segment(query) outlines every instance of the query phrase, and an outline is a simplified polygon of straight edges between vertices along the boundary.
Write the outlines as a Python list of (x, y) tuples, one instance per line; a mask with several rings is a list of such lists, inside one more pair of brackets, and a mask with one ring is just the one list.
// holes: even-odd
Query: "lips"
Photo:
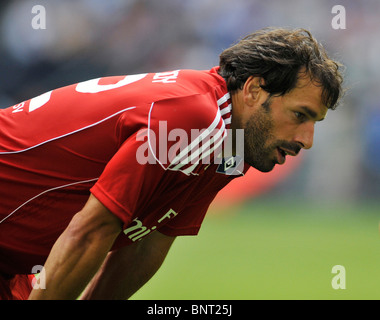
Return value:
[(299, 153), (298, 152), (291, 150), (279, 147), (277, 147), (277, 161), (280, 165), (284, 164), (286, 160), (286, 155), (295, 156)]

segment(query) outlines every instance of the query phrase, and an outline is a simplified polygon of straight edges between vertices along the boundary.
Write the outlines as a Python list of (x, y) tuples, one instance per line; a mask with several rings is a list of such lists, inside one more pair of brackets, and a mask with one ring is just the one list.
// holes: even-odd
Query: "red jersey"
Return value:
[(57, 89), (0, 111), (0, 274), (30, 273), (33, 265), (43, 265), (54, 243), (76, 213), (83, 208), (91, 192), (98, 200), (123, 222), (123, 231), (114, 244), (115, 248), (138, 241), (155, 230), (173, 236), (197, 234), (207, 209), (219, 190), (234, 178), (244, 174), (248, 167), (245, 163), (238, 173), (229, 174), (214, 160), (219, 156), (220, 146), (226, 138), (231, 120), (231, 103), (224, 79), (217, 72), (217, 68), (207, 71), (181, 70), (169, 72), (99, 78)]

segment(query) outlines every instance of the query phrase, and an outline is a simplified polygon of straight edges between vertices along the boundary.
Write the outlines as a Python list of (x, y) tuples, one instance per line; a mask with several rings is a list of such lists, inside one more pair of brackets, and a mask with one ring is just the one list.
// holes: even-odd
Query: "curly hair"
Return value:
[(264, 28), (247, 36), (231, 47), (225, 50), (220, 54), (219, 73), (226, 81), (228, 90), (232, 92), (242, 88), (247, 79), (251, 76), (258, 76), (263, 78), (265, 82), (261, 87), (272, 95), (284, 95), (296, 87), (300, 72), (304, 70), (310, 77), (313, 82), (322, 87), (322, 102), (330, 109), (335, 109), (343, 92), (342, 86), (343, 76), (340, 69), (344, 66), (338, 62), (330, 59), (322, 45), (316, 41), (309, 31), (302, 29), (291, 30), (280, 28)]

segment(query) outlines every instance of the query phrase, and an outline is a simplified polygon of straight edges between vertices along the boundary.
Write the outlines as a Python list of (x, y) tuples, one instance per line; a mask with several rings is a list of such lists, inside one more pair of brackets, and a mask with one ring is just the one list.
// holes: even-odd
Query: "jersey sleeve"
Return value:
[(160, 228), (159, 231), (164, 234), (168, 236), (193, 235), (197, 235), (201, 227), (203, 221), (208, 210), (210, 205), (216, 196), (217, 192), (213, 193), (208, 194), (198, 201), (194, 203), (192, 203), (186, 208), (176, 217)]
[[(140, 129), (128, 135), (123, 133), (128, 131), (131, 126), (137, 126), (130, 119), (126, 118), (121, 126), (120, 135), (124, 140), (119, 149), (106, 166), (101, 176), (91, 190), (92, 194), (113, 213), (123, 221), (125, 229), (135, 219), (139, 219), (144, 226), (159, 221), (169, 208), (174, 208), (180, 213), (167, 228), (167, 232), (175, 232), (168, 229), (182, 230), (186, 233), (196, 232), (212, 199), (205, 200), (193, 205), (194, 216), (189, 220), (187, 212), (190, 207), (187, 190), (187, 186), (190, 180), (198, 178), (198, 172), (203, 170), (198, 160), (202, 157), (197, 139), (201, 136), (207, 141), (208, 136), (203, 130), (212, 128), (219, 132), (224, 130), (222, 126), (223, 122), (209, 94), (197, 94), (187, 97), (167, 99), (152, 103)], [(204, 149), (205, 153), (209, 153), (210, 147)], [(222, 133), (217, 137), (222, 140)], [(142, 114), (135, 118), (143, 118)]]
[(122, 145), (118, 151), (108, 163), (98, 181), (90, 190), (93, 195), (107, 208), (127, 225), (132, 220), (136, 213), (144, 208), (144, 204), (148, 203), (152, 193), (165, 171), (155, 165), (149, 163), (142, 165), (137, 162), (136, 158), (136, 154), (141, 146), (141, 144), (137, 139), (137, 133), (128, 138)]

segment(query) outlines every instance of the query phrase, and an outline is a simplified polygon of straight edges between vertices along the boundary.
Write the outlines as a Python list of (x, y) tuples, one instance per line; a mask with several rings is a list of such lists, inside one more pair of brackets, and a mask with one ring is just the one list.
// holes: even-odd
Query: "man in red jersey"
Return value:
[[(2, 201), (0, 212), (0, 298), (6, 299), (75, 299), (82, 293), (82, 299), (127, 299), (149, 280), (161, 265), (175, 238), (181, 235), (196, 235), (210, 204), (218, 192), (233, 179), (243, 175), (251, 167), (264, 172), (271, 171), (276, 164), (284, 164), (287, 155), (296, 156), (301, 149), (308, 149), (312, 147), (315, 122), (324, 119), (328, 109), (334, 109), (341, 94), (342, 77), (339, 71), (339, 64), (329, 59), (323, 49), (306, 30), (264, 29), (250, 35), (221, 54), (219, 66), (207, 71), (184, 70), (94, 79), (51, 91), (3, 110), (0, 114), (0, 194)], [(33, 288), (28, 275), (35, 266), (42, 266), (46, 286)], [(228, 149), (226, 141), (232, 141)]]

